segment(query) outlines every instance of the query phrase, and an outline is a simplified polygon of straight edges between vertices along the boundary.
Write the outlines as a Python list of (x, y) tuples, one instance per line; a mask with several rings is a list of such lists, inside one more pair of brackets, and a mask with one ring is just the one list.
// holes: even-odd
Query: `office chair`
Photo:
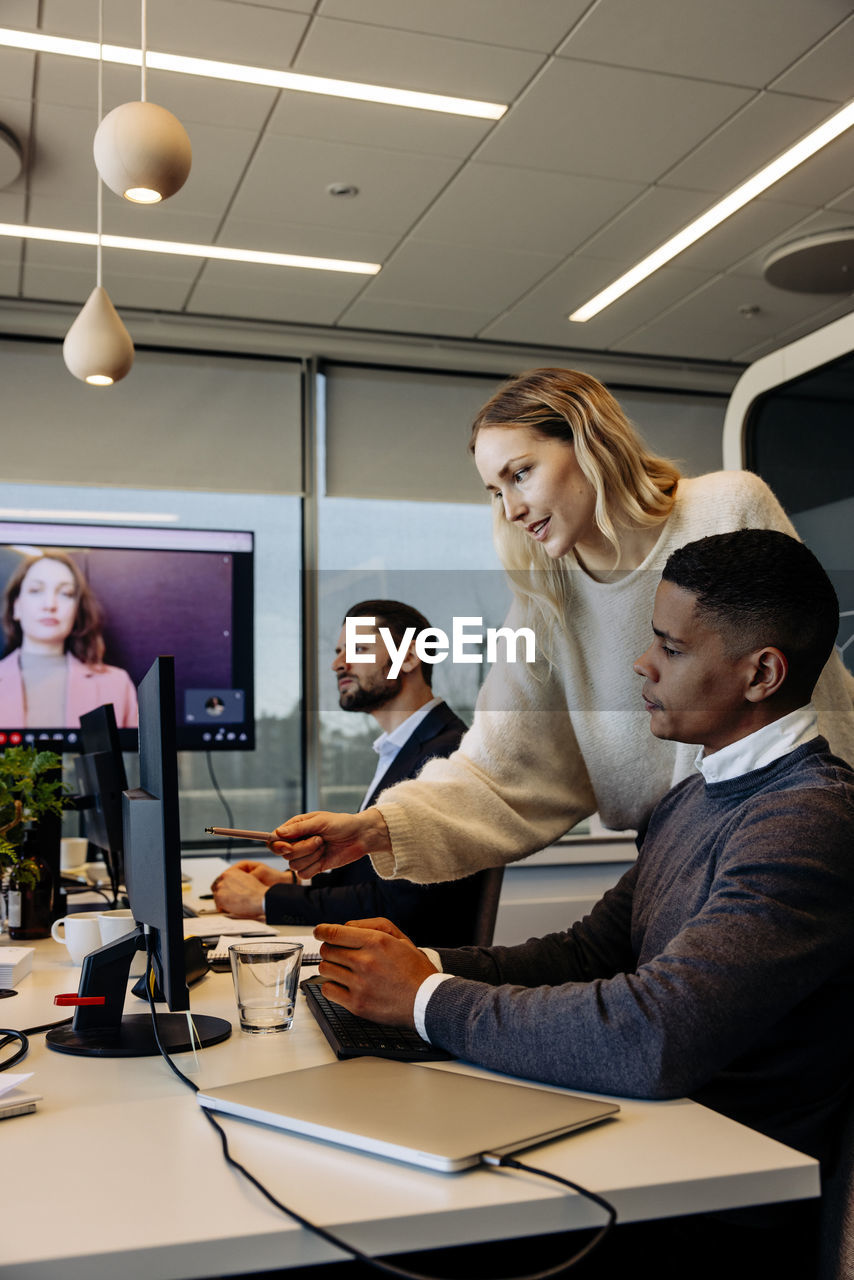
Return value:
[(492, 943), (505, 867), (488, 868), (478, 873), (478, 899), (474, 916), (472, 933), (465, 945), (488, 946)]

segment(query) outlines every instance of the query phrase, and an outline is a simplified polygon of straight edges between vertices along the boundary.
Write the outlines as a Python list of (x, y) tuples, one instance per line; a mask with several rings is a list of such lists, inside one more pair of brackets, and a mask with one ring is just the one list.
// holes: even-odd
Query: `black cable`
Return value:
[(22, 1060), (27, 1054), (29, 1050), (29, 1036), (61, 1026), (69, 1024), (73, 1019), (69, 1017), (61, 1020), (26, 1029), (22, 1031), (11, 1029), (0, 1029), (0, 1051), (15, 1040), (20, 1041), (20, 1048), (8, 1059), (0, 1064), (0, 1071), (7, 1070)]
[(7, 1060), (0, 1063), (0, 1071), (9, 1069), (25, 1058), (29, 1050), (29, 1041), (25, 1032), (9, 1029), (0, 1029), (0, 1051), (16, 1040), (20, 1042), (20, 1048)]
[[(208, 750), (205, 754), (209, 775), (215, 791), (225, 810), (227, 817), (227, 821), (226, 825), (231, 828), (235, 827), (233, 812), (225, 795), (221, 789), (213, 769), (212, 758), (212, 753)], [(227, 860), (231, 859), (233, 851), (233, 841), (229, 838), (226, 843), (226, 850), (225, 855)]]
[[(226, 1132), (209, 1109), (201, 1105), (201, 1110), (218, 1135), (226, 1163), (242, 1175), (273, 1206), (302, 1226), (334, 1246), (374, 1269), (404, 1280), (437, 1280), (424, 1273), (410, 1271), (366, 1254), (357, 1247), (344, 1241), (283, 1203), (230, 1153)], [(606, 1209), (609, 1218), (592, 1239), (566, 1261), (544, 1270), (511, 1278), (507, 1280), (548, 1280), (569, 1270), (601, 1243), (616, 1222), (617, 1210), (603, 1197), (560, 1175), (525, 1164), (510, 1156), (486, 1153), (483, 1163), (511, 1167), (555, 1181)], [(155, 1041), (161, 1054), (174, 1074), (195, 1093), (199, 1094), (199, 1087), (177, 1067), (162, 1045), (157, 1028), (156, 1013), (150, 981), (153, 960), (150, 933), (146, 930), (147, 963), (145, 985), (152, 1017)]]

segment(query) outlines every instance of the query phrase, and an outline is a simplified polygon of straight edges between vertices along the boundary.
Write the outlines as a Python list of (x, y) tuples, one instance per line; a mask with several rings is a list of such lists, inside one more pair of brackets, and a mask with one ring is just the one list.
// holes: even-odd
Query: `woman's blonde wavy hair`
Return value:
[[(622, 523), (651, 527), (665, 520), (673, 507), (680, 471), (674, 463), (651, 453), (610, 392), (596, 378), (579, 371), (555, 368), (541, 368), (522, 373), (502, 386), (479, 411), (473, 423), (469, 448), (473, 454), (479, 433), (486, 427), (528, 427), (541, 437), (560, 440), (574, 447), (578, 464), (596, 494), (594, 522), (615, 552), (615, 569), (619, 569), (620, 547), (618, 528)], [(518, 596), (534, 605), (548, 623), (564, 626), (572, 586), (565, 559), (555, 561), (518, 526), (507, 520), (501, 503), (495, 502), (493, 534), (496, 548)]]

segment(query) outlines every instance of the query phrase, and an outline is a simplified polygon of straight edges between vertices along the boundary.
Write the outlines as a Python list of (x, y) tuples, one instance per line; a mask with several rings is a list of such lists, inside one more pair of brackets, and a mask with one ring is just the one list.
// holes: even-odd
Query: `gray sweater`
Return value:
[(832, 1154), (833, 1122), (854, 1069), (854, 773), (817, 738), (773, 763), (732, 780), (707, 785), (699, 774), (678, 784), (655, 807), (637, 863), (583, 920), (568, 931), (509, 948), (440, 950), (443, 969), (458, 976), (439, 985), (427, 1006), (426, 1027), (432, 1041), (471, 1061), (505, 1072), (590, 1091), (658, 1099), (686, 1095), (822, 1159)]

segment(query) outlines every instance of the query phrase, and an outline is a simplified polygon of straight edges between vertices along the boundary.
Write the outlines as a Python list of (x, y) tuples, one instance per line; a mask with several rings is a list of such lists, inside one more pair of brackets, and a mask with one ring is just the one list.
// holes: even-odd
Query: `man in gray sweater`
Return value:
[(462, 1058), (497, 1070), (590, 1091), (659, 1099), (686, 1095), (820, 1159), (826, 1173), (833, 1165), (840, 1116), (854, 1072), (854, 769), (832, 754), (816, 730), (810, 695), (838, 631), (838, 601), (816, 557), (789, 535), (767, 530), (743, 530), (702, 539), (672, 553), (655, 597), (651, 647), (634, 663), (654, 736), (698, 745), (697, 774), (674, 787), (654, 809), (635, 865), (583, 920), (568, 930), (514, 947), (420, 951), (384, 920), (319, 926), (327, 994), (363, 1016), (410, 1026)]

